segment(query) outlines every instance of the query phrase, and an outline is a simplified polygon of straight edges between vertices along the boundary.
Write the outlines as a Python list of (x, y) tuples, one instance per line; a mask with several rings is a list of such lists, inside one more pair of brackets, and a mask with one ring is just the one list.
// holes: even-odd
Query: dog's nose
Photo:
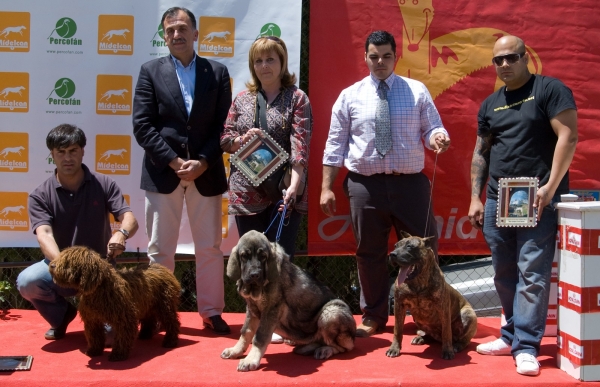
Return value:
[(250, 273), (250, 276), (249, 274), (251, 280), (256, 280), (260, 279), (260, 272), (258, 271), (254, 271)]

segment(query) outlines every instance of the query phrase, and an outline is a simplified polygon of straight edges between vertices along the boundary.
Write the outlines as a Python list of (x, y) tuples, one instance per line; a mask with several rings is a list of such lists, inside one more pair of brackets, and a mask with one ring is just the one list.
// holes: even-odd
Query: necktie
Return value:
[(387, 98), (388, 86), (384, 81), (380, 81), (377, 92), (379, 98), (376, 110), (375, 129), (375, 147), (382, 159), (391, 148), (392, 144), (391, 125), (389, 110), (389, 106)]

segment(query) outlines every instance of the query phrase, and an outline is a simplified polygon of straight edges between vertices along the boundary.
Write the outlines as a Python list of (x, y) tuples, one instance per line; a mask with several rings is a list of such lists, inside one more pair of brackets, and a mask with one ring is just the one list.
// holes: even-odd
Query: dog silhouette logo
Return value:
[(132, 55), (134, 43), (134, 17), (131, 15), (99, 15), (98, 20), (98, 54), (105, 55)]
[(124, 75), (97, 75), (96, 100), (96, 114), (121, 115), (130, 115), (132, 103), (132, 76)]
[(28, 206), (27, 207), (28, 193), (26, 192), (0, 192), (0, 231), (25, 231), (29, 230)]
[(0, 72), (0, 112), (11, 112), (24, 113), (29, 111), (29, 73), (5, 72)]
[(8, 12), (0, 11), (0, 52), (30, 52), (30, 12)]
[(234, 57), (235, 29), (235, 18), (202, 16), (199, 20), (199, 34), (200, 38), (198, 44), (198, 54), (202, 56)]
[(0, 172), (28, 172), (29, 156), (29, 133), (5, 132), (0, 132)]
[(129, 175), (131, 167), (131, 136), (127, 135), (96, 135), (96, 171), (100, 173), (112, 175)]
[(279, 26), (277, 24), (273, 23), (266, 23), (261, 29), (256, 39), (269, 36), (281, 37), (281, 30)]

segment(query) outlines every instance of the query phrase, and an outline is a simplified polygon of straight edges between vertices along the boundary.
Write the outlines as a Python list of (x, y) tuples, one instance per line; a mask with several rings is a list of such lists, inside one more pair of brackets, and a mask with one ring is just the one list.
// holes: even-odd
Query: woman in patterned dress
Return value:
[[(263, 136), (261, 129), (254, 126), (257, 98), (257, 93), (262, 92), (267, 103), (267, 133), (290, 155), (289, 160), (292, 167), (291, 182), (281, 200), (293, 210), (284, 224), (279, 242), (289, 256), (293, 258), (297, 233), (302, 218), (308, 211), (308, 193), (306, 188), (309, 147), (312, 131), (312, 115), (310, 103), (306, 94), (294, 85), (296, 78), (295, 74), (290, 74), (288, 68), (288, 56), (285, 44), (280, 38), (274, 36), (260, 37), (252, 44), (249, 54), (249, 66), (252, 79), (246, 83), (247, 90), (240, 92), (235, 98), (229, 111), (221, 141), (221, 147), (225, 152), (234, 153), (255, 135)], [(228, 213), (235, 216), (239, 237), (251, 230), (265, 231), (280, 208), (276, 207), (277, 203), (270, 200), (260, 186), (255, 188), (244, 175), (232, 165), (230, 173), (228, 190), (229, 200)], [(267, 236), (273, 242), (278, 228), (275, 224), (269, 228)], [(304, 192), (300, 200), (296, 200), (299, 192), (304, 186)]]

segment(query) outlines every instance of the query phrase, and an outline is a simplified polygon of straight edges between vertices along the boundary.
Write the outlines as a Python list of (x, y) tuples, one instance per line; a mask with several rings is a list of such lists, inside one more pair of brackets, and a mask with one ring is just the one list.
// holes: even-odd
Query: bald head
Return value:
[(524, 53), (526, 50), (523, 40), (515, 36), (508, 35), (502, 37), (496, 41), (493, 51), (495, 57), (500, 50), (506, 50), (511, 51), (517, 53)]

